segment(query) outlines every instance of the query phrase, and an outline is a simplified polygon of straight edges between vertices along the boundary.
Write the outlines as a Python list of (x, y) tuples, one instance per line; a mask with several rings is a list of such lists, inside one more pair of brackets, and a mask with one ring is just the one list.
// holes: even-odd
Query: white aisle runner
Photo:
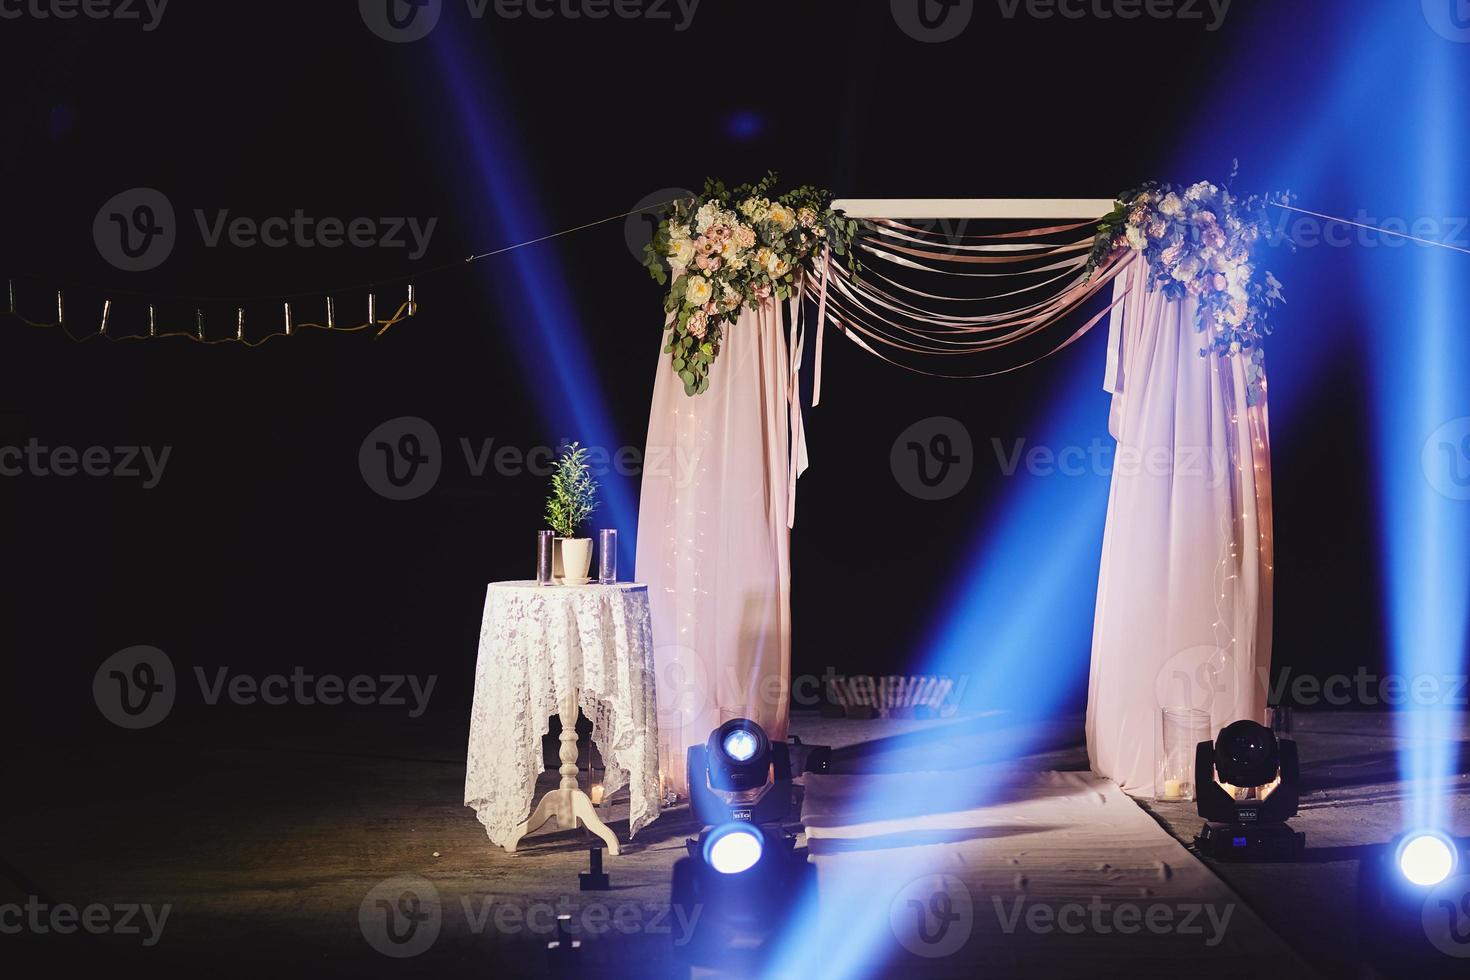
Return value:
[(1311, 972), (1231, 890), (1110, 781), (1086, 772), (1017, 772), (1013, 767), (987, 766), (962, 770), (864, 775), (807, 775), (803, 814), (810, 852), (817, 867), (824, 976), (1050, 977), (1310, 977)]

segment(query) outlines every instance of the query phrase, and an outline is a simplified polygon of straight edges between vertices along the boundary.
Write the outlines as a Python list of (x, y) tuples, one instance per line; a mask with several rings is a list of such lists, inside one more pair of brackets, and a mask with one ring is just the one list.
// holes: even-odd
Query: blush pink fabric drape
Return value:
[[(702, 743), (723, 720), (747, 716), (763, 726), (773, 740), (785, 741), (788, 721), (791, 647), (789, 517), (795, 478), (806, 463), (798, 412), (793, 410), (794, 367), (781, 305), (771, 300), (758, 310), (747, 310), (725, 330), (722, 351), (711, 369), (709, 390), (690, 398), (662, 355), (657, 367), (641, 491), (636, 577), (649, 586), (655, 651), (661, 774), (666, 788), (686, 797), (685, 748)], [(798, 452), (790, 454), (794, 430)]]
[(1266, 404), (1247, 406), (1244, 368), (1239, 357), (1199, 356), (1205, 337), (1195, 329), (1195, 299), (1171, 300), (1147, 289), (1147, 265), (1137, 259), (1115, 282), (1116, 295), (1129, 294), (1112, 314), (1107, 389), (1114, 394), (1109, 426), (1117, 443), (1097, 595), (1085, 736), (1092, 768), (1134, 795), (1153, 796), (1162, 739), (1161, 709), (1169, 707), (1195, 708), (1210, 714), (1211, 737), (1232, 720), (1265, 718), (1265, 676), (1271, 661), (1272, 565), (1271, 488)]

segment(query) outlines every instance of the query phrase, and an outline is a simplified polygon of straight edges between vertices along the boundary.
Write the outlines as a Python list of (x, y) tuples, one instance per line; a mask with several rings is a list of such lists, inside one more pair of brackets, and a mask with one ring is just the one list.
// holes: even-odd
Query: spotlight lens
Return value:
[(738, 874), (748, 870), (760, 860), (763, 849), (763, 840), (760, 834), (753, 829), (742, 825), (714, 831), (705, 848), (706, 861), (719, 873), (729, 875)]
[(1454, 851), (1444, 839), (1432, 833), (1422, 833), (1408, 839), (1399, 852), (1398, 862), (1401, 872), (1413, 884), (1426, 887), (1435, 886), (1447, 879), (1453, 870), (1454, 862)]
[(750, 760), (757, 751), (759, 743), (755, 736), (750, 731), (738, 730), (727, 735), (723, 743), (723, 749), (732, 759), (738, 762), (745, 762)]

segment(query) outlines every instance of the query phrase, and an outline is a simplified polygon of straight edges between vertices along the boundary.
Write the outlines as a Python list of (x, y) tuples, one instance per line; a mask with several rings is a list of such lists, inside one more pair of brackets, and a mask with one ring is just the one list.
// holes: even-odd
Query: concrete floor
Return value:
[[(413, 720), (340, 710), (240, 716), (223, 732), (214, 718), (194, 724), (174, 719), (155, 730), (68, 741), (45, 739), (5, 762), (8, 804), (0, 815), (0, 905), (35, 898), (47, 906), (102, 904), (118, 915), (130, 904), (170, 910), (159, 942), (147, 947), (144, 935), (0, 934), (0, 951), (12, 963), (37, 955), (51, 968), (137, 965), (155, 975), (540, 976), (563, 969), (545, 950), (556, 912), (568, 912), (587, 927), (576, 975), (658, 977), (677, 975), (670, 942), (685, 926), (666, 915), (670, 869), (696, 830), (683, 807), (671, 810), (607, 865), (614, 889), (603, 894), (578, 892), (576, 874), (587, 866), (585, 831), (538, 833), (514, 856), (492, 846), (462, 799), (465, 717)], [(1308, 833), (1308, 859), (1293, 865), (1218, 865), (1215, 871), (1322, 976), (1359, 976), (1351, 943), (1356, 864), (1364, 846), (1388, 840), (1400, 829), (1403, 797), (1394, 772), (1397, 743), (1385, 715), (1329, 714), (1297, 718), (1307, 791), (1296, 827)], [(837, 767), (856, 773), (869, 766), (953, 767), (1009, 758), (1026, 769), (1085, 769), (1078, 718), (1038, 727), (971, 722), (853, 722), (802, 716), (792, 726), (808, 740), (841, 746)], [(438, 924), (437, 936), (421, 955), (395, 960), (373, 948), (385, 916), (377, 900), (395, 904), (407, 889), (419, 894), (424, 937)], [(1187, 842), (1199, 827), (1191, 806), (1145, 805), (1166, 828)], [(1461, 774), (1449, 789), (1459, 833), (1470, 832), (1470, 777)], [(626, 810), (613, 805), (614, 828), (626, 840)], [(548, 765), (554, 768), (555, 742), (548, 740)]]

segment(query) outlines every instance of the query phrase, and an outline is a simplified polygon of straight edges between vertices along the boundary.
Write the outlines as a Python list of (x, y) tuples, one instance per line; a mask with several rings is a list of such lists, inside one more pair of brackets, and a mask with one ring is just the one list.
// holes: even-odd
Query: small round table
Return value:
[[(562, 830), (574, 828), (579, 821), (605, 842), (610, 855), (619, 854), (619, 841), (598, 815), (590, 797), (578, 787), (578, 742), (575, 725), (579, 708), (593, 721), (593, 738), (606, 766), (604, 793), (608, 797), (624, 785), (629, 787), (631, 837), (659, 814), (658, 746), (653, 646), (647, 587), (636, 583), (540, 586), (533, 582), (502, 582), (489, 584), (482, 621), (467, 760), (465, 804), (473, 808), (492, 841), (514, 853), (520, 839), (554, 817)], [(547, 792), (529, 815), (537, 777), (543, 770), (542, 742), (551, 713), (561, 716), (559, 787)]]

